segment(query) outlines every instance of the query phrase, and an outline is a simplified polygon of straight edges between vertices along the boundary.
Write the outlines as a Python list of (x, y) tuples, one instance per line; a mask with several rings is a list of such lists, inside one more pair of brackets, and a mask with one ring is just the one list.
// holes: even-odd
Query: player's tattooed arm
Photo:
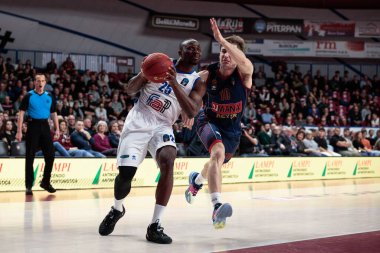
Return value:
[(127, 93), (129, 96), (133, 96), (138, 93), (141, 89), (148, 81), (141, 72), (139, 74), (130, 79), (130, 80), (126, 85), (126, 89)]

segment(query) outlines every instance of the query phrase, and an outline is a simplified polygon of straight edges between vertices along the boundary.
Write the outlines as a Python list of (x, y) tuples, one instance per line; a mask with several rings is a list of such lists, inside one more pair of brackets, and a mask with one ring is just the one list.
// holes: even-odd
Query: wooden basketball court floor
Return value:
[(154, 203), (154, 188), (133, 188), (125, 204), (127, 211), (110, 236), (103, 237), (98, 234), (98, 226), (113, 204), (113, 189), (91, 190), (74, 190), (58, 191), (53, 195), (40, 191), (35, 191), (33, 197), (26, 197), (23, 192), (0, 193), (0, 252), (134, 252), (178, 252), (183, 253), (216, 252), (256, 247), (319, 238), (380, 230), (380, 178), (375, 179), (360, 179), (259, 183), (224, 185), (222, 199), (232, 204), (234, 212), (223, 230), (215, 230), (211, 223), (212, 208), (209, 196), (203, 189), (192, 206), (186, 203), (183, 194), (185, 187), (175, 188), (162, 222), (165, 232), (173, 238), (172, 245), (159, 245), (147, 242), (145, 238), (146, 228), (151, 219)]

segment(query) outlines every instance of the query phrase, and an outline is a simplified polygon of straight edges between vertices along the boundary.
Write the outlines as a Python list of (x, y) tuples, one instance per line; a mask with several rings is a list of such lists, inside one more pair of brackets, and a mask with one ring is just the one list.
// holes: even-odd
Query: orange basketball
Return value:
[(163, 82), (165, 80), (166, 74), (169, 68), (169, 67), (173, 65), (172, 61), (166, 54), (162, 53), (152, 53), (147, 56), (144, 60), (142, 64), (141, 69), (144, 75), (149, 81), (159, 83)]

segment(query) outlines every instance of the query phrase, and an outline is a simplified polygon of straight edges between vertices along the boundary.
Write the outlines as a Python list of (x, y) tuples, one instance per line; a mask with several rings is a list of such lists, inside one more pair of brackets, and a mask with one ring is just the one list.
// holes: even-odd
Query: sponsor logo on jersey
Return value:
[(217, 114), (216, 117), (219, 118), (228, 118), (233, 119), (231, 118), (236, 118), (238, 114), (242, 112), (242, 101), (240, 101), (236, 103), (222, 104), (220, 104), (213, 102), (211, 106), (212, 111)]
[(166, 142), (170, 140), (170, 138), (168, 134), (164, 134), (166, 135), (163, 135), (163, 141)]
[(230, 90), (228, 88), (224, 88), (226, 89), (221, 90), (219, 94), (220, 94), (220, 97), (222, 101), (229, 100), (231, 99)]
[(153, 108), (155, 110), (162, 113), (169, 108), (170, 108), (171, 104), (171, 103), (169, 100), (165, 99), (162, 102), (160, 99), (161, 96), (157, 94), (151, 94), (148, 98), (146, 102), (146, 104)]
[(180, 84), (184, 86), (185, 86), (189, 83), (189, 79), (188, 78), (184, 78), (181, 82)]

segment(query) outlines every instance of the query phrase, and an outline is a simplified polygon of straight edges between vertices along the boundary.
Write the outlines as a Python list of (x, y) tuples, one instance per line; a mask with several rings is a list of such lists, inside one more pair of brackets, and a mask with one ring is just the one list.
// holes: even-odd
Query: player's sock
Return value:
[(161, 205), (155, 204), (154, 213), (152, 219), (151, 224), (156, 223), (158, 219), (159, 221), (161, 220), (161, 216), (162, 216), (166, 207), (167, 206), (163, 206)]
[(117, 211), (123, 212), (123, 203), (125, 199), (126, 198), (124, 198), (119, 200), (115, 199), (114, 200), (114, 209), (119, 210)]
[(219, 192), (213, 192), (215, 193), (211, 193), (211, 200), (214, 206), (216, 205), (214, 204), (221, 203), (221, 193)]
[(195, 180), (195, 183), (198, 185), (202, 185), (206, 179), (201, 175), (203, 174), (199, 173)]

